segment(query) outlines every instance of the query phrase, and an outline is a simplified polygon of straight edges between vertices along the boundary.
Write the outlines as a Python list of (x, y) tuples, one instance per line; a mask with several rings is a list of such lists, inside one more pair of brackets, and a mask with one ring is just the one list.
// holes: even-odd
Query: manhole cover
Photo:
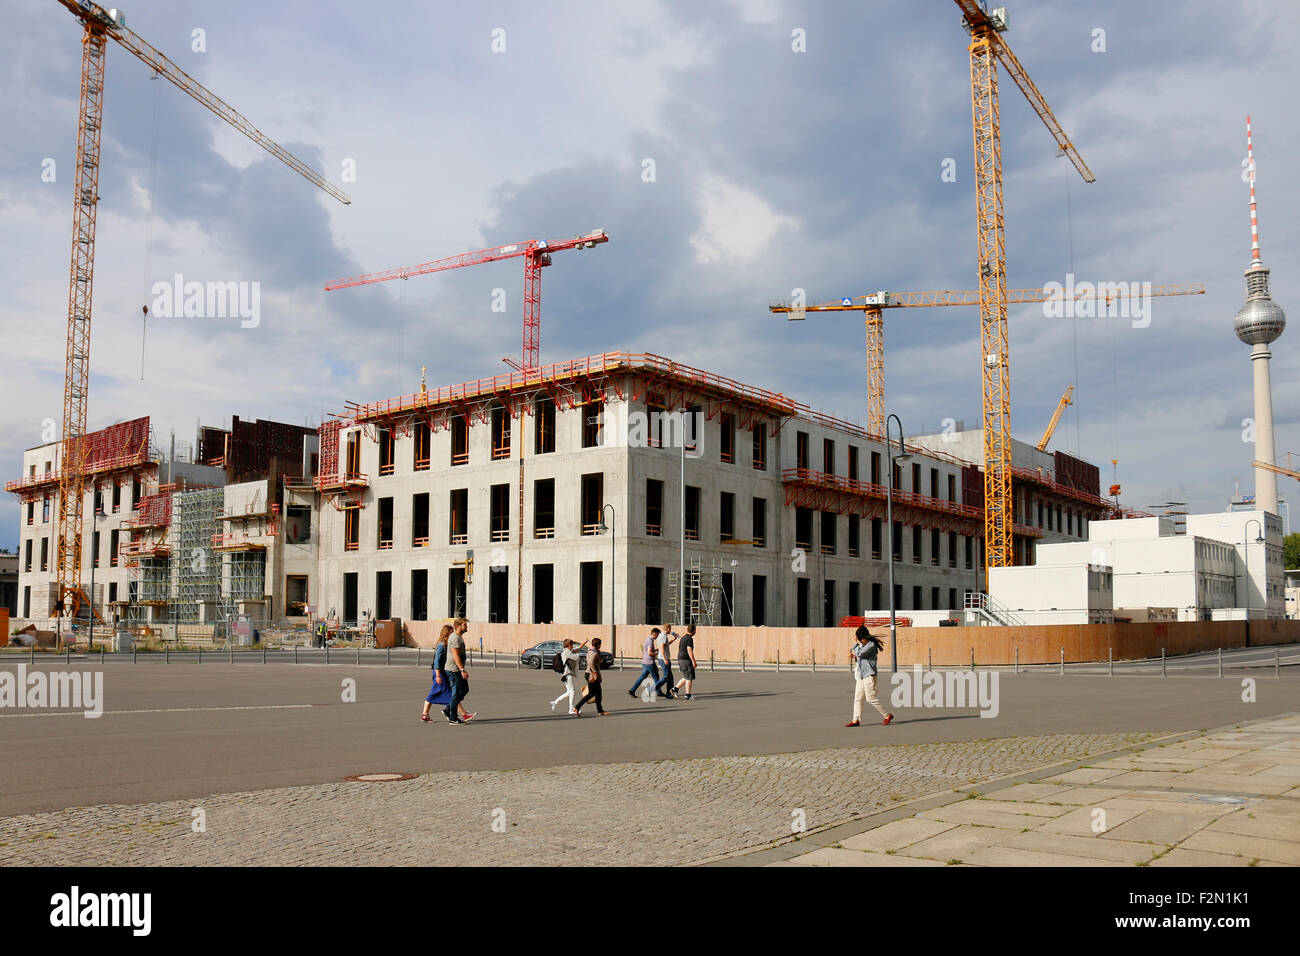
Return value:
[(1245, 799), (1239, 797), (1227, 795), (1199, 795), (1195, 798), (1202, 802), (1217, 804), (1241, 805), (1246, 803)]
[(348, 776), (343, 779), (350, 782), (392, 782), (416, 779), (416, 774), (400, 772), (372, 772)]

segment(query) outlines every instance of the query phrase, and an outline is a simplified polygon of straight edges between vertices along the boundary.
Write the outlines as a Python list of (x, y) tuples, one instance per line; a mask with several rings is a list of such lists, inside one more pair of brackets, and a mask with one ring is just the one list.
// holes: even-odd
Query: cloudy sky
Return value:
[[(653, 352), (787, 394), (849, 420), (865, 420), (865, 367), (861, 316), (830, 313), (792, 324), (767, 312), (768, 301), (804, 288), (813, 301), (878, 290), (977, 289), (968, 44), (952, 0), (853, 3), (755, 0), (447, 4), (134, 0), (127, 25), (353, 197), (341, 206), (111, 43), (107, 69), (93, 324), (90, 428), (148, 413), (158, 442), (193, 440), (196, 423), (226, 424), (232, 414), (314, 424), (346, 403), (413, 392), (424, 364), (437, 385), (499, 373), (519, 353), (522, 271), (519, 260), (326, 294), (325, 281), (503, 243), (607, 229), (612, 241), (591, 251), (560, 253), (543, 279), (543, 363), (619, 349)], [(1011, 307), (1012, 432), (1036, 442), (1068, 382), (1077, 390), (1053, 444), (1102, 465), (1105, 486), (1115, 457), (1128, 506), (1185, 500), (1193, 510), (1222, 510), (1236, 483), (1253, 484), (1241, 422), (1253, 414), (1249, 351), (1231, 332), (1249, 256), (1248, 191), (1242, 178), (1246, 113), (1254, 115), (1261, 239), (1277, 302), (1300, 309), (1300, 199), (1297, 190), (1300, 5), (1283, 2), (1025, 2), (1009, 5), (1012, 29), (1005, 35), (1097, 177), (1083, 184), (1005, 73), (1001, 108), (1010, 287), (1079, 280), (1206, 284), (1206, 296), (1154, 300), (1148, 328), (1120, 318), (1045, 318), (1041, 305)], [(78, 22), (54, 0), (9, 0), (0, 45), (0, 220), (0, 323), (7, 360), (0, 382), (0, 472), (17, 478), (23, 449), (41, 442), (42, 421), (60, 418), (80, 51)], [(974, 308), (886, 313), (886, 401), (911, 434), (980, 419), (979, 324)], [(186, 280), (260, 283), (260, 323), (204, 317), (140, 320), (155, 283), (181, 273)], [(1272, 366), (1278, 453), (1300, 449), (1300, 330), (1276, 344)], [(0, 547), (17, 543), (18, 505), (0, 502)], [(506, 312), (492, 311), (496, 289), (505, 289)]]

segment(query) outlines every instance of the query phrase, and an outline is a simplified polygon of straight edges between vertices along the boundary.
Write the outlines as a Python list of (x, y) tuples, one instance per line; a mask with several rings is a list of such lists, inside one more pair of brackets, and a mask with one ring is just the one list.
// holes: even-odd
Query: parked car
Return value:
[[(561, 641), (545, 641), (523, 651), (520, 656), (521, 664), (536, 669), (549, 668), (553, 657), (564, 649)], [(602, 668), (611, 668), (614, 663), (614, 655), (607, 651), (600, 651)], [(579, 670), (586, 670), (588, 648), (577, 649), (579, 660)]]

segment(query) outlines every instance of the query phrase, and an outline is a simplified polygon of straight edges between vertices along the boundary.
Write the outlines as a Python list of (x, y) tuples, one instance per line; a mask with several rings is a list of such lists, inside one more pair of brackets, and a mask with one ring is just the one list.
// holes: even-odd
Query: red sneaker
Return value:
[(845, 724), (845, 727), (855, 727), (860, 726), (860, 722), (858, 720), (854, 720)]
[(882, 723), (884, 725), (888, 725), (892, 722), (894, 718), (894, 714), (887, 714)]
[(468, 722), (474, 719), (478, 715), (475, 713), (467, 713), (461, 718), (462, 722)]

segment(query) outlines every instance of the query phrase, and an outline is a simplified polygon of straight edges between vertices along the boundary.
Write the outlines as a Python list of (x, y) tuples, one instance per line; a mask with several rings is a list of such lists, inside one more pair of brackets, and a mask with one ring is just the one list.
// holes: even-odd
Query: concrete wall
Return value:
[[(1010, 665), (1018, 648), (1020, 664), (1057, 664), (1064, 649), (1066, 662), (1106, 660), (1109, 648), (1117, 660), (1159, 657), (1163, 647), (1169, 655), (1246, 646), (1246, 622), (1228, 621), (998, 627), (901, 628), (897, 631), (899, 664), (969, 665), (973, 647), (977, 664)], [(854, 636), (850, 628), (734, 628), (700, 627), (696, 639), (696, 658), (705, 663), (712, 652), (716, 661), (746, 661), (809, 664), (815, 655), (817, 664), (843, 665)], [(553, 625), (483, 624), (471, 621), (466, 643), (476, 651), (482, 636), (484, 651), (512, 658), (521, 651), (544, 640), (601, 638), (606, 651), (611, 647), (608, 627)], [(1300, 643), (1300, 621), (1258, 620), (1250, 623), (1251, 645)], [(649, 625), (618, 627), (613, 652), (629, 660), (639, 656), (640, 643), (649, 632)], [(407, 622), (410, 646), (433, 647), (442, 621)], [(876, 627), (871, 630), (887, 642), (881, 660), (889, 659), (889, 628)]]

